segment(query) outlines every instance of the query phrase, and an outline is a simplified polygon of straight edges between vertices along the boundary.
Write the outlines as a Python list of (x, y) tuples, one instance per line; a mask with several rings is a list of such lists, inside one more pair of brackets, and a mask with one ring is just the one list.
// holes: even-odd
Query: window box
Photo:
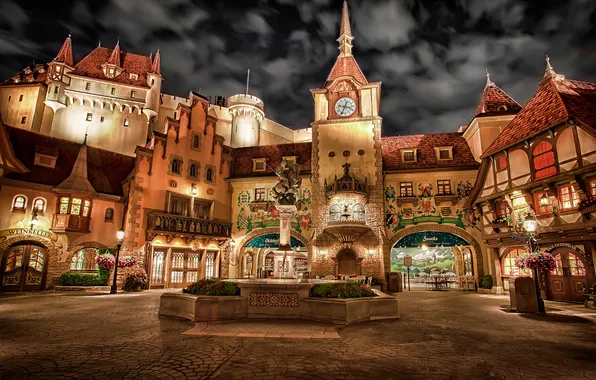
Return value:
[(249, 203), (249, 207), (251, 212), (260, 211), (258, 210), (266, 211), (269, 209), (270, 203), (271, 202), (265, 201), (257, 201)]
[(435, 198), (435, 204), (438, 206), (442, 202), (451, 202), (454, 207), (457, 203), (458, 203), (459, 199), (457, 195), (449, 194), (445, 194), (443, 195), (436, 195)]
[(596, 196), (590, 196), (586, 198), (586, 199), (579, 202), (579, 210), (583, 213), (587, 213), (596, 212)]
[(418, 197), (396, 197), (396, 202), (398, 206), (401, 206), (403, 204), (411, 203), (415, 206), (417, 206), (418, 202)]
[(507, 228), (511, 228), (511, 222), (512, 222), (510, 217), (501, 217), (496, 219), (491, 222), (492, 227), (495, 229), (497, 233), (502, 232), (507, 232)]

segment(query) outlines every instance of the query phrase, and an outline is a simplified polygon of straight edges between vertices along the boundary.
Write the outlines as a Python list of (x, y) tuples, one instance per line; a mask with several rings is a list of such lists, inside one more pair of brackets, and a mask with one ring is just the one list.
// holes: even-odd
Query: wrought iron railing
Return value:
[(147, 219), (147, 232), (154, 233), (174, 233), (184, 235), (189, 235), (221, 237), (231, 237), (232, 224), (227, 222), (218, 221), (180, 216), (158, 212), (153, 212), (148, 214)]

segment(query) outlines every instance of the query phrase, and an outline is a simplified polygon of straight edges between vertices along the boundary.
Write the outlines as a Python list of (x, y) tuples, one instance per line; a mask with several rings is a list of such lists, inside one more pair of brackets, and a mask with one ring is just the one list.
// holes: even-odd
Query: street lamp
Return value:
[[(523, 227), (529, 235), (528, 240), (529, 254), (533, 254), (539, 250), (539, 246), (534, 234), (536, 232), (538, 225), (537, 221), (532, 215), (528, 214), (524, 219), (523, 223)], [(533, 268), (533, 274), (536, 290), (536, 296), (537, 300), (538, 312), (543, 313), (545, 312), (545, 307), (544, 302), (541, 297), (540, 291), (539, 280), (539, 272), (537, 268)]]
[(545, 207), (547, 207), (551, 205), (551, 203), (550, 199), (547, 195), (546, 193), (542, 193), (544, 194), (540, 197), (539, 202), (540, 206)]
[(113, 277), (113, 281), (110, 293), (112, 294), (116, 294), (117, 292), (117, 274), (119, 258), (120, 251), (123, 241), (125, 234), (124, 230), (122, 228), (118, 230), (116, 234), (117, 238), (117, 250), (115, 260), (114, 273)]

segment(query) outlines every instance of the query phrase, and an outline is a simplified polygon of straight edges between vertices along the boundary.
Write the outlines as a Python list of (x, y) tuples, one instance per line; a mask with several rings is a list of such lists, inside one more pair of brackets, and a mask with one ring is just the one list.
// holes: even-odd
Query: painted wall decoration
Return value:
[(473, 186), (469, 181), (464, 182), (460, 181), (456, 188), (458, 199), (462, 199), (469, 196), (472, 192)]
[[(248, 248), (279, 248), (279, 234), (272, 233), (270, 234), (266, 234), (258, 236), (252, 239), (246, 246)], [(292, 236), (291, 239), (290, 244), (292, 248), (301, 248), (306, 246), (300, 241), (296, 238)]]
[(412, 208), (409, 202), (407, 206), (401, 207), (397, 204), (397, 200), (395, 188), (392, 184), (388, 185), (385, 190), (385, 208), (386, 212), (385, 221), (386, 228), (393, 233), (405, 228), (410, 225), (415, 225), (423, 223), (453, 224), (461, 228), (465, 228), (464, 219), (466, 216), (462, 210), (456, 207), (446, 206), (442, 202), (441, 207), (437, 207), (433, 191), (433, 186), (429, 183), (419, 183), (416, 198)]

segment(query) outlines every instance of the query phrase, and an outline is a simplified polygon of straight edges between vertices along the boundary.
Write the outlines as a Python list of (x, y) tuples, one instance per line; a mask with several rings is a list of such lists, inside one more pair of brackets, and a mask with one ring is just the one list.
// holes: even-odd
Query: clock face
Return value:
[(345, 98), (341, 98), (336, 102), (335, 107), (335, 111), (339, 116), (346, 117), (351, 115), (355, 112), (356, 108), (356, 104), (353, 99), (352, 99), (348, 97), (343, 97)]

